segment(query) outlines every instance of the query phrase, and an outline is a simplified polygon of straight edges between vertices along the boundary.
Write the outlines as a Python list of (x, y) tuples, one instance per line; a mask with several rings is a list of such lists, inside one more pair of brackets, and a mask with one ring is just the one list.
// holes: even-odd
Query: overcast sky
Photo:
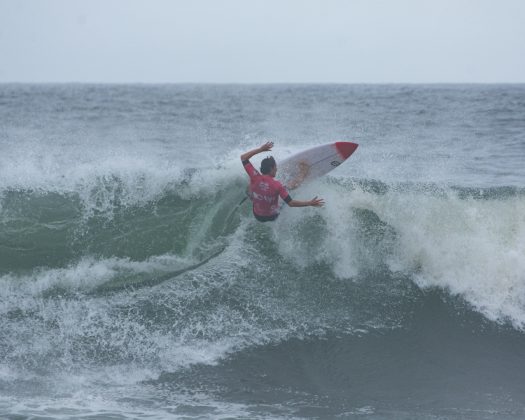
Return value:
[(525, 82), (525, 0), (49, 0), (0, 0), (0, 82), (209, 82), (226, 83), (325, 82), (340, 83)]

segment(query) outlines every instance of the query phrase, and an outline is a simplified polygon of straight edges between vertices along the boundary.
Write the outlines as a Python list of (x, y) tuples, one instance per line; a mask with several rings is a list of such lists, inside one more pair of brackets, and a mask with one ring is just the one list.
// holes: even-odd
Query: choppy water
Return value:
[[(296, 85), (244, 86), (182, 85), (148, 86), (38, 85), (0, 85), (0, 418), (223, 418), (520, 419), (525, 415), (525, 185), (525, 85), (380, 86)], [(254, 221), (247, 203), (239, 206), (247, 180), (238, 155), (268, 140), (273, 139), (276, 160), (307, 147), (336, 140), (359, 142), (357, 153), (330, 174), (294, 192), (296, 199), (323, 196), (326, 208), (285, 209), (273, 225)]]

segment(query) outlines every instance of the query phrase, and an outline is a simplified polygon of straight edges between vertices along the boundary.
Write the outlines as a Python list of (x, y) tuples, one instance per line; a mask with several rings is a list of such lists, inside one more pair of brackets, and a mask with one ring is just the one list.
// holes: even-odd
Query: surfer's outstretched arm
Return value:
[(241, 155), (241, 161), (245, 161), (248, 160), (255, 155), (266, 151), (270, 151), (274, 145), (272, 141), (268, 142), (256, 149), (254, 149), (245, 153)]
[(312, 200), (306, 201), (293, 200), (293, 199), (286, 204), (291, 207), (308, 207), (306, 206), (322, 207), (324, 204), (324, 199), (316, 197), (315, 196)]

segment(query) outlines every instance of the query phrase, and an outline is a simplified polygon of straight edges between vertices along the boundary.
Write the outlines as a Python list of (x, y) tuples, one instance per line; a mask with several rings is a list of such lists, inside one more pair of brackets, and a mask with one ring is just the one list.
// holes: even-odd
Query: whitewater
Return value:
[[(525, 346), (525, 85), (40, 85), (0, 84), (0, 418), (397, 418), (518, 419), (525, 415), (524, 381), (520, 376)], [(296, 199), (325, 198), (325, 208), (284, 209), (277, 221), (264, 225), (254, 220), (248, 202), (242, 203), (247, 180), (239, 155), (272, 139), (277, 162), (305, 148), (333, 141), (352, 141), (360, 144), (355, 154), (333, 172), (293, 192)]]

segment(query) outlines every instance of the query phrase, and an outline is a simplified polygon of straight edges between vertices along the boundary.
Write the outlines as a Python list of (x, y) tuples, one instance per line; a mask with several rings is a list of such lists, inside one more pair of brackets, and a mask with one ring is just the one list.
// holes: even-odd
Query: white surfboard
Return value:
[(296, 178), (300, 172), (300, 166), (302, 162), (309, 167), (308, 174), (302, 182), (311, 180), (326, 174), (337, 167), (353, 154), (359, 145), (351, 142), (335, 142), (313, 147), (295, 154), (281, 161), (277, 161), (277, 178), (286, 184)]

